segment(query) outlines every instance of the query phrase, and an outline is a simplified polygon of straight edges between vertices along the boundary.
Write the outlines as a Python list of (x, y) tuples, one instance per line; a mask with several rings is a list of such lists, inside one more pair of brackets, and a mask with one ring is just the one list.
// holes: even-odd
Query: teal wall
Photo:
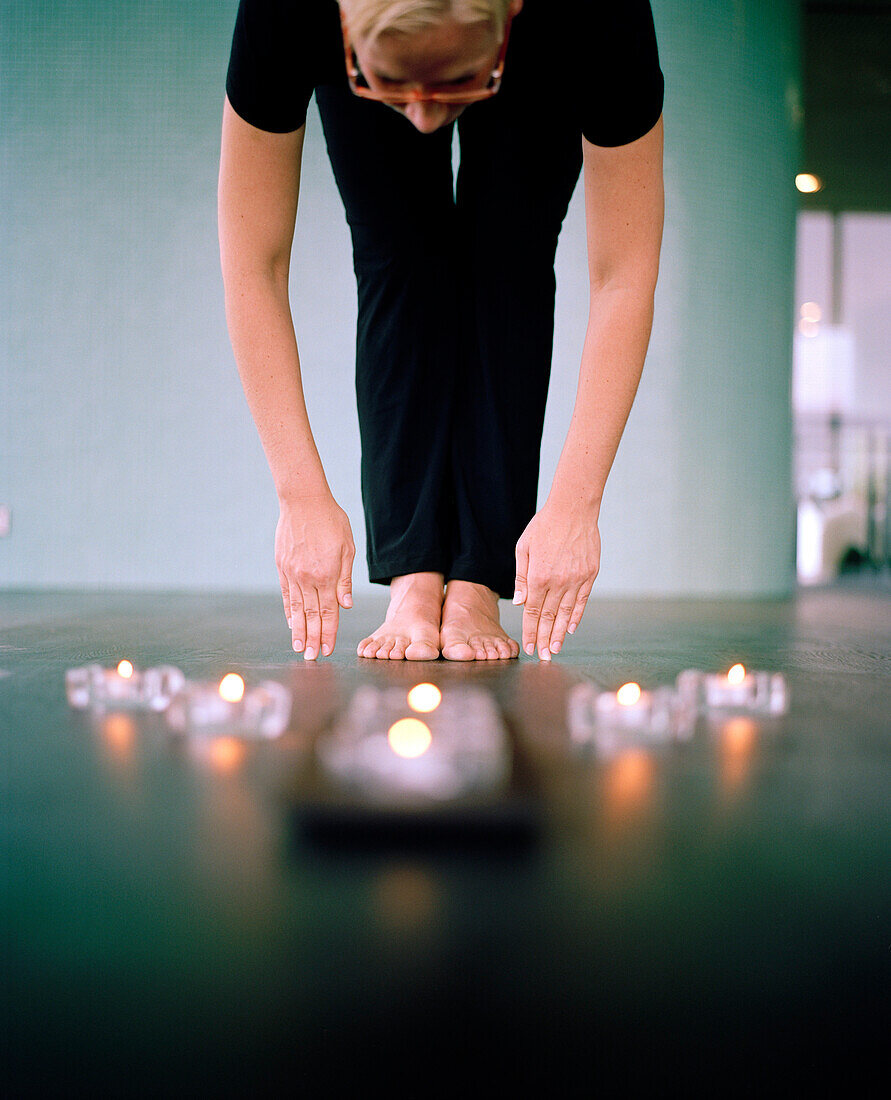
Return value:
[[(0, 500), (13, 508), (13, 535), (0, 541), (0, 585), (14, 587), (277, 589), (272, 544), (277, 508), (268, 471), (240, 389), (225, 328), (216, 238), (215, 193), (223, 84), (235, 5), (176, 0), (3, 0), (0, 70)], [(602, 523), (604, 550), (599, 593), (763, 595), (788, 592), (793, 579), (789, 393), (798, 127), (797, 5), (791, 2), (653, 0), (667, 89), (666, 128), (667, 222), (655, 328), (644, 379), (607, 492)], [(357, 545), (356, 591), (368, 590), (358, 472), (359, 444), (352, 388), (355, 306), (348, 238), (314, 112), (310, 119), (292, 279), (292, 299), (313, 426), (334, 493), (351, 517)], [(559, 247), (556, 357), (542, 460), (542, 494), (546, 493), (571, 412), (588, 301), (581, 196), (575, 196)]]

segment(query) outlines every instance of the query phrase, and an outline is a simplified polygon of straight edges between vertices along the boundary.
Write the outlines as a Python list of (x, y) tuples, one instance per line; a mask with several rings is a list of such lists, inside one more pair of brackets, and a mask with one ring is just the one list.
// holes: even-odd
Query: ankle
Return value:
[(486, 598), (490, 602), (497, 604), (500, 597), (496, 591), (481, 583), (458, 579), (451, 579), (446, 587), (446, 594), (451, 593), (455, 596), (464, 596), (473, 595)]
[(444, 593), (444, 574), (432, 572), (419, 572), (392, 577), (390, 584), (390, 590), (391, 600), (400, 598), (409, 593), (427, 596), (435, 596), (442, 600)]

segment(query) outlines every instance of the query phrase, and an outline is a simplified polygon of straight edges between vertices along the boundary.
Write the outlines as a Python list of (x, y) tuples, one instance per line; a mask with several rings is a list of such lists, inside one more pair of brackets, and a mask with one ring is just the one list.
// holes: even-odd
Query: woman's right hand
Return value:
[(296, 503), (280, 501), (280, 513), (275, 536), (275, 558), (280, 580), (285, 615), (292, 633), (293, 650), (304, 653), (305, 660), (314, 660), (320, 653), (326, 657), (333, 651), (339, 622), (339, 607), (352, 607), (351, 574), (355, 551), (349, 518), (330, 495)]

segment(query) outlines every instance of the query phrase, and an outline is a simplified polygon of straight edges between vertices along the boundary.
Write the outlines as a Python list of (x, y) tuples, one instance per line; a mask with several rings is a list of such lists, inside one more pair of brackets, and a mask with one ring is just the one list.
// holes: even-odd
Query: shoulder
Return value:
[(575, 51), (577, 62), (576, 95), (582, 110), (582, 130), (587, 140), (599, 146), (615, 147), (635, 141), (651, 131), (662, 113), (665, 88), (650, 0), (612, 0), (608, 3), (579, 0), (574, 6), (581, 19), (578, 47)]
[(343, 63), (337, 0), (240, 0), (236, 16), (226, 83), (227, 94), (234, 109), (242, 118), (261, 129), (276, 132), (294, 131), (304, 123), (309, 99), (315, 86), (342, 74)]
[[(305, 43), (315, 50), (340, 40), (338, 3), (334, 0), (239, 0), (235, 24), (234, 39), (257, 49), (302, 50)], [(308, 57), (311, 51), (306, 49)]]

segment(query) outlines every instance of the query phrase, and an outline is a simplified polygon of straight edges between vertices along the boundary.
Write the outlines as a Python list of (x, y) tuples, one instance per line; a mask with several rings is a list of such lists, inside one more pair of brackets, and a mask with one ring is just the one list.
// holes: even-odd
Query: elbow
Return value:
[(603, 268), (590, 271), (590, 288), (592, 300), (600, 298), (605, 295), (618, 294), (644, 303), (653, 301), (659, 274), (659, 254), (634, 264), (626, 264), (613, 268)]
[(227, 248), (221, 241), (221, 271), (225, 298), (228, 303), (235, 298), (273, 293), (277, 297), (288, 298), (290, 256), (282, 254), (263, 255), (237, 249)]

